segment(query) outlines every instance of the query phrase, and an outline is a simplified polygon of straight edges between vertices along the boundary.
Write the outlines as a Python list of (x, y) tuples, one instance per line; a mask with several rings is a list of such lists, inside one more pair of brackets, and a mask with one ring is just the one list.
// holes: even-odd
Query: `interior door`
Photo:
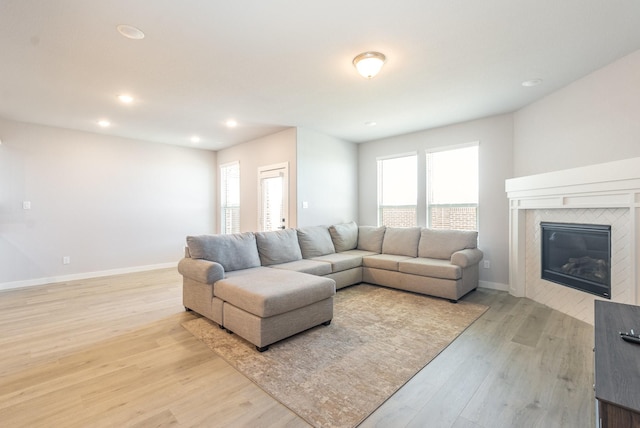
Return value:
[(281, 229), (285, 229), (288, 225), (288, 196), (289, 192), (288, 183), (288, 164), (281, 164), (262, 167), (258, 168), (258, 180), (259, 198), (258, 205), (259, 209), (258, 228), (261, 231), (271, 231)]

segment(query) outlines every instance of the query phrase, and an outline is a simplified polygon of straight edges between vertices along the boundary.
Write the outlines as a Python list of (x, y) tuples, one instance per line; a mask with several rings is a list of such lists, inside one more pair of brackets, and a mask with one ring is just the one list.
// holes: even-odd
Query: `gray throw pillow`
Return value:
[(357, 249), (366, 251), (370, 251), (378, 253), (382, 253), (382, 245), (386, 227), (384, 226), (377, 227), (371, 226), (359, 226), (358, 231), (358, 242)]
[(301, 260), (302, 256), (297, 237), (296, 229), (285, 229), (276, 231), (262, 232), (255, 232), (257, 242), (257, 246), (260, 259), (262, 265), (266, 266), (294, 261)]
[(341, 252), (357, 248), (358, 242), (358, 227), (355, 222), (351, 221), (352, 222), (333, 225), (329, 227), (329, 230), (334, 247), (336, 252)]
[(335, 253), (335, 249), (328, 228), (324, 226), (312, 226), (298, 229), (297, 230), (298, 241), (303, 258), (307, 259), (311, 258)]
[(477, 239), (478, 231), (454, 230), (441, 230), (424, 228), (421, 233), (418, 255), (420, 257), (449, 260), (454, 252), (466, 249), (477, 248)]
[(260, 266), (260, 259), (258, 253), (255, 235), (250, 232), (225, 235), (211, 235), (189, 236), (186, 239), (190, 257), (196, 259), (203, 259), (216, 262), (222, 265), (225, 271), (231, 271), (251, 268)]
[(405, 227), (401, 228), (395, 227), (388, 227), (385, 232), (382, 250), (383, 254), (401, 255), (411, 257), (416, 257), (418, 254), (418, 245), (421, 234), (421, 227)]

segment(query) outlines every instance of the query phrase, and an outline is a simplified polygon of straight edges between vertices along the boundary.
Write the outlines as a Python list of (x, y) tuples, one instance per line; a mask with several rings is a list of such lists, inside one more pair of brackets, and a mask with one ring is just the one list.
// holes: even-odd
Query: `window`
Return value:
[(378, 224), (393, 227), (409, 227), (417, 225), (417, 155), (408, 155), (399, 157), (378, 160)]
[(477, 230), (478, 220), (478, 143), (452, 149), (446, 149), (428, 152), (426, 156), (427, 220), (428, 227), (436, 229), (456, 229)]
[(220, 166), (220, 189), (221, 201), (220, 199), (221, 212), (220, 216), (221, 220), (221, 233), (224, 234), (238, 233), (240, 230), (240, 169), (239, 162), (234, 162), (228, 163)]

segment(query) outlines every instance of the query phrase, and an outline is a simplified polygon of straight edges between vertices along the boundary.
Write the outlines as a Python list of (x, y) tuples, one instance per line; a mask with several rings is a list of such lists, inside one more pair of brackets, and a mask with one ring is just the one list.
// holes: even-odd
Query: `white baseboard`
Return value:
[(36, 286), (45, 284), (66, 282), (75, 280), (124, 274), (168, 268), (176, 267), (178, 262), (169, 262), (169, 263), (121, 268), (101, 271), (89, 272), (51, 277), (39, 278), (27, 280), (2, 283), (0, 283), (0, 291), (26, 287)]
[(498, 283), (485, 281), (479, 281), (479, 287), (496, 290), (503, 291), (509, 291), (509, 285), (507, 284)]

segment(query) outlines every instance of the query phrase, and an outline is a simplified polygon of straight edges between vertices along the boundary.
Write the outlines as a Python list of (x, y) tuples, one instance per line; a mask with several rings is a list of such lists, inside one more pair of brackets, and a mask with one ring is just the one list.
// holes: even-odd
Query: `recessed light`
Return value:
[(103, 120), (99, 120), (97, 123), (99, 126), (105, 128), (110, 126), (111, 125), (110, 121), (109, 121), (105, 119), (101, 119)]
[(191, 136), (190, 141), (193, 143), (199, 143), (201, 140), (202, 139), (198, 136), (196, 135), (192, 135), (194, 136)]
[(374, 121), (368, 121), (364, 123), (367, 127), (368, 126), (372, 127), (377, 125), (378, 124)]
[(543, 82), (543, 80), (538, 78), (534, 78), (536, 79), (532, 79), (524, 81), (520, 84), (525, 87), (531, 87), (536, 86)]
[(234, 119), (228, 119), (225, 123), (226, 126), (230, 128), (236, 127), (238, 124), (236, 120)]
[(129, 95), (125, 94), (120, 94), (122, 95), (118, 95), (118, 99), (123, 103), (128, 104), (132, 102), (133, 101), (133, 97)]
[(144, 38), (145, 34), (141, 30), (136, 27), (130, 25), (122, 24), (116, 27), (118, 32), (123, 36), (130, 39), (139, 40)]

